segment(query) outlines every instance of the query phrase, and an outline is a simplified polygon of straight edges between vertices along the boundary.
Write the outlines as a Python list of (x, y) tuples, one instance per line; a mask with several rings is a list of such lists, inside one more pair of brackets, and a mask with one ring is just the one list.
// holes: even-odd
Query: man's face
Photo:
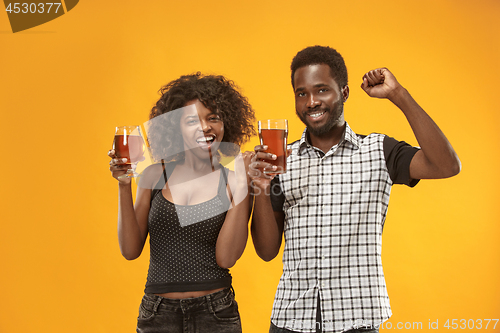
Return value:
[(296, 70), (294, 78), (296, 114), (307, 127), (310, 134), (321, 137), (327, 134), (335, 127), (340, 127), (344, 125), (343, 110), (343, 104), (348, 95), (348, 86), (344, 87), (341, 92), (337, 83), (331, 76), (329, 66), (325, 64), (316, 64), (302, 67)]

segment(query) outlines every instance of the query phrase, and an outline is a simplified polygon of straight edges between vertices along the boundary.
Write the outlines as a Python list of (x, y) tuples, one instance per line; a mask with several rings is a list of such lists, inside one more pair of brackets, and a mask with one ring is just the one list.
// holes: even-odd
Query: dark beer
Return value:
[(269, 174), (280, 174), (286, 172), (286, 163), (287, 141), (287, 130), (283, 129), (264, 129), (260, 128), (259, 133), (260, 141), (261, 145), (267, 145), (268, 147), (266, 152), (274, 154), (277, 156), (277, 160), (267, 160), (265, 161), (277, 166), (277, 170), (264, 170), (264, 173)]
[(141, 136), (137, 135), (115, 135), (114, 139), (113, 148), (118, 158), (127, 158), (127, 164), (129, 164), (141, 161), (143, 158), (145, 147), (144, 142)]

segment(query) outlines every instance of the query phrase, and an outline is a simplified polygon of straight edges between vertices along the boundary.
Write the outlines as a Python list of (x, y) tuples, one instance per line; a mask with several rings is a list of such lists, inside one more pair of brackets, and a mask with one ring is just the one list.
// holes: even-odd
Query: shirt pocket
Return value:
[(308, 191), (308, 186), (304, 186), (300, 187), (297, 187), (284, 192), (285, 200), (284, 209), (286, 210), (295, 208), (300, 204), (305, 202)]

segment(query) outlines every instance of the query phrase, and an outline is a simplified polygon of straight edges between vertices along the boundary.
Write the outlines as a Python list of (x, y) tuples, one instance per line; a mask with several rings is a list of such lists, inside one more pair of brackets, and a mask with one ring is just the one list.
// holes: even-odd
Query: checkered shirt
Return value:
[[(394, 183), (405, 183), (412, 187), (419, 181), (409, 179), (409, 162), (418, 149), (380, 134), (362, 136), (356, 135), (347, 124), (343, 139), (325, 154), (307, 143), (305, 130), (300, 140), (291, 144), (292, 153), (287, 160), (287, 172), (274, 178), (272, 192), (276, 193), (275, 185), (281, 186), (282, 196), (271, 196), (274, 210), (283, 210), (285, 214), (284, 236), (283, 271), (276, 293), (271, 320), (276, 326), (299, 332), (315, 332), (317, 295), (320, 294), (323, 332), (339, 332), (361, 326), (372, 327), (381, 324), (392, 315), (381, 262), (382, 232), (388, 206), (391, 187)], [(384, 142), (388, 139), (392, 140), (391, 150), (395, 150), (389, 161), (384, 153)]]

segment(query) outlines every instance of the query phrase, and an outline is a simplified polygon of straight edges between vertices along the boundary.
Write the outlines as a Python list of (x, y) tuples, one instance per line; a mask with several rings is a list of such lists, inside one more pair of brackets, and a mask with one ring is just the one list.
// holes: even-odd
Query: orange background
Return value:
[[(500, 225), (498, 181), (500, 117), (499, 112), (500, 4), (497, 0), (349, 1), (185, 1), (107, 1), (86, 0), (60, 18), (24, 32), (12, 34), (5, 11), (0, 14), (0, 77), (1, 145), (0, 304), (0, 332), (133, 332), (148, 267), (148, 249), (137, 261), (127, 262), (119, 253), (116, 231), (117, 183), (109, 174), (107, 152), (113, 140), (114, 126), (144, 123), (162, 85), (182, 74), (198, 71), (223, 74), (236, 82), (253, 105), (259, 118), (289, 118), (291, 141), (299, 138), (304, 126), (295, 117), (289, 70), (291, 59), (303, 47), (318, 44), (335, 47), (344, 55), (349, 71), (351, 94), (345, 106), (345, 118), (357, 133), (381, 132), (417, 145), (403, 114), (387, 101), (370, 99), (359, 87), (364, 72), (386, 65), (441, 127), (460, 156), (464, 168), (459, 176), (444, 180), (422, 181), (416, 188), (394, 187), (383, 238), (383, 260), (393, 313), (391, 323), (422, 322), (424, 331), (438, 319), (441, 331), (446, 320), (500, 318)], [(266, 264), (257, 257), (250, 240), (244, 254), (232, 271), (244, 332), (266, 332), (281, 267), (280, 258)], [(251, 149), (258, 142), (256, 137), (243, 149)]]

